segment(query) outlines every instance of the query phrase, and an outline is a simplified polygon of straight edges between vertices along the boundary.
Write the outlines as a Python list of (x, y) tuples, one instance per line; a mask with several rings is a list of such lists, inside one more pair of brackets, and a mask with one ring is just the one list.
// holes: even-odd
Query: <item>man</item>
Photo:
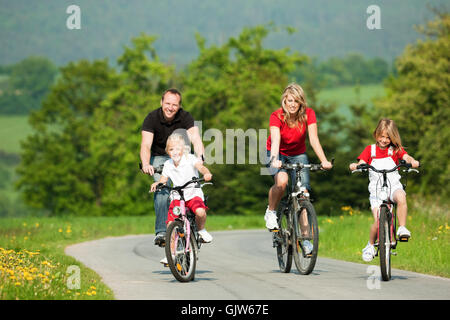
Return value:
[[(181, 108), (182, 99), (181, 94), (177, 89), (172, 88), (165, 91), (162, 96), (160, 103), (161, 107), (149, 113), (144, 120), (142, 127), (142, 139), (141, 143), (140, 156), (142, 164), (142, 171), (147, 174), (152, 175), (155, 181), (159, 181), (161, 175), (154, 172), (154, 168), (164, 164), (166, 160), (170, 159), (165, 150), (167, 138), (176, 130), (186, 130), (189, 139), (193, 145), (195, 154), (203, 160), (204, 147), (200, 137), (198, 127), (194, 126), (194, 120), (191, 114)], [(165, 189), (154, 194), (154, 203), (156, 219), (155, 224), (155, 245), (163, 246), (165, 242), (166, 223), (168, 210), (168, 191)]]

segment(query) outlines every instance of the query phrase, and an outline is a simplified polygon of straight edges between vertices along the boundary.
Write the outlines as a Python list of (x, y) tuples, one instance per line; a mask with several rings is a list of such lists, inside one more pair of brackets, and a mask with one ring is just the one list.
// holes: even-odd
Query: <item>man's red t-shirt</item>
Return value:
[(375, 151), (375, 158), (372, 158), (371, 153), (371, 145), (368, 145), (363, 151), (357, 159), (362, 160), (369, 164), (371, 164), (372, 160), (381, 158), (392, 157), (392, 158), (397, 165), (399, 162), (407, 152), (402, 148), (397, 152), (394, 151), (392, 156), (388, 155), (388, 152), (389, 148), (382, 149), (377, 146), (379, 145), (376, 145)]
[[(312, 109), (307, 107), (306, 110), (307, 122), (307, 126), (303, 125), (300, 130), (300, 125), (295, 127), (291, 128), (283, 121), (283, 110), (284, 109), (280, 108), (272, 113), (270, 117), (269, 126), (275, 126), (280, 128), (280, 133), (281, 137), (280, 142), (280, 154), (289, 156), (293, 156), (305, 153), (306, 149), (305, 139), (306, 137), (306, 127), (309, 125), (317, 122), (315, 113)], [(268, 138), (266, 144), (267, 150), (271, 151), (271, 139), (270, 134)]]

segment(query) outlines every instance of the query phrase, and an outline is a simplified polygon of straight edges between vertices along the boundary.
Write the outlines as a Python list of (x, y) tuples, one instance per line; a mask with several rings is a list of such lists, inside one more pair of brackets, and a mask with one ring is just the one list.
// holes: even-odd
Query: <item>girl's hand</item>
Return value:
[(212, 179), (212, 174), (210, 173), (206, 173), (208, 174), (203, 175), (203, 177), (205, 180), (206, 181), (211, 181)]
[(356, 170), (357, 169), (357, 165), (359, 164), (356, 163), (352, 163), (349, 165), (349, 169), (352, 171)]
[(330, 170), (333, 166), (332, 163), (327, 160), (322, 162), (321, 163), (322, 168), (326, 170)]
[(415, 160), (411, 161), (411, 164), (413, 168), (418, 168), (420, 165), (419, 161)]

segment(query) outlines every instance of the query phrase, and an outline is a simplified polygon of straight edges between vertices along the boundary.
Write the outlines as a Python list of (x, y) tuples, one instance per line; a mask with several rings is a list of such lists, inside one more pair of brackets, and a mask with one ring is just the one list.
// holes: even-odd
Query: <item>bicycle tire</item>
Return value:
[(187, 236), (183, 228), (183, 223), (180, 221), (174, 221), (168, 226), (166, 234), (166, 241), (165, 252), (169, 267), (172, 273), (177, 280), (181, 282), (188, 282), (194, 280), (198, 251), (194, 235), (191, 231), (189, 242), (189, 250), (186, 252), (186, 242)]
[(389, 281), (391, 278), (391, 228), (389, 215), (390, 211), (385, 205), (380, 208), (379, 227), (379, 248), (380, 262), (381, 276), (383, 281)]
[(289, 217), (286, 215), (284, 202), (281, 202), (279, 208), (277, 212), (278, 223), (279, 227), (279, 231), (273, 235), (277, 240), (277, 245), (276, 247), (278, 264), (281, 272), (285, 273), (289, 273), (291, 269), (292, 263), (292, 253), (291, 236), (292, 232), (290, 230)]
[[(319, 233), (317, 217), (314, 207), (310, 201), (306, 200), (299, 201), (298, 211), (293, 213), (293, 223), (295, 230), (294, 229), (293, 253), (295, 265), (300, 274), (307, 275), (311, 273), (315, 266), (318, 254), (319, 240)], [(308, 240), (312, 245), (312, 251), (308, 254), (304, 253), (303, 241)], [(302, 230), (301, 226), (305, 221), (307, 226), (302, 228), (307, 231), (307, 235), (302, 235)], [(303, 209), (306, 209), (305, 213), (303, 213)]]

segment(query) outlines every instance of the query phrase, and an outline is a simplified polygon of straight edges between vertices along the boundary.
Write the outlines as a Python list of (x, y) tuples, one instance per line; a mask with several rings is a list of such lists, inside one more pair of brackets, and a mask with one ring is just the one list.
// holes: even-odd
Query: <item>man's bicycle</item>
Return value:
[(378, 196), (382, 202), (379, 208), (378, 215), (379, 213), (377, 240), (374, 245), (377, 249), (375, 257), (379, 255), (380, 259), (381, 276), (384, 281), (389, 281), (391, 278), (391, 255), (397, 255), (393, 251), (397, 246), (397, 242), (407, 242), (410, 237), (402, 237), (398, 238), (396, 234), (397, 230), (397, 226), (396, 203), (389, 200), (389, 196), (390, 192), (388, 184), (387, 174), (396, 170), (401, 167), (405, 168), (404, 172), (419, 172), (418, 170), (412, 169), (410, 164), (401, 159), (400, 163), (391, 169), (387, 169), (379, 170), (372, 166), (366, 163), (358, 165), (356, 170), (351, 173), (371, 170), (381, 174), (382, 184), (381, 190), (378, 194)]
[(283, 164), (280, 168), (295, 172), (295, 184), (292, 189), (291, 183), (288, 184), (287, 195), (281, 199), (277, 212), (278, 223), (279, 229), (273, 232), (273, 247), (276, 247), (278, 261), (281, 272), (290, 273), (293, 257), (297, 269), (301, 274), (306, 275), (311, 273), (314, 268), (318, 254), (319, 234), (317, 217), (314, 207), (311, 202), (309, 194), (304, 187), (301, 186), (301, 177), (300, 173), (303, 168), (313, 171), (317, 171), (322, 169), (321, 164), (309, 164), (296, 163), (292, 164)]
[(184, 193), (184, 189), (193, 184), (198, 188), (211, 183), (206, 183), (200, 184), (200, 182), (204, 182), (204, 178), (194, 178), (182, 186), (172, 187), (162, 184), (158, 184), (156, 190), (159, 191), (165, 188), (171, 192), (177, 193), (180, 197), (180, 205), (173, 208), (173, 212), (177, 217), (168, 227), (166, 233), (166, 239), (165, 252), (169, 268), (176, 279), (181, 282), (188, 282), (194, 280), (196, 265), (200, 248), (202, 243), (202, 239), (199, 235), (195, 218), (195, 214), (188, 209), (185, 205)]

